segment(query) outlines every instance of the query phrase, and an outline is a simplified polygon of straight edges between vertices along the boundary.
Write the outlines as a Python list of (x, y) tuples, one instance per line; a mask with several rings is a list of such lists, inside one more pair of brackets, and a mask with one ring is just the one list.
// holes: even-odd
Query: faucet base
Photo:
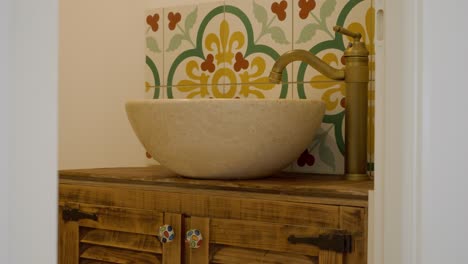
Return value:
[(345, 175), (346, 179), (346, 180), (353, 181), (361, 181), (368, 180), (370, 179), (368, 175), (366, 174), (347, 174)]

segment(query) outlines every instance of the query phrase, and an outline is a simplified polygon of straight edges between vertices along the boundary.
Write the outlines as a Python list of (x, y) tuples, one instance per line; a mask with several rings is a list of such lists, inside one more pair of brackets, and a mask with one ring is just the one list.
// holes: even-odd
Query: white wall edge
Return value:
[(384, 40), (376, 43), (376, 115), (375, 120), (382, 123), (376, 124), (375, 185), (374, 222), (375, 226), (373, 239), (374, 245), (373, 259), (368, 263), (389, 264), (399, 264), (420, 263), (419, 249), (420, 225), (420, 214), (419, 207), (421, 169), (420, 164), (421, 154), (422, 108), (421, 104), (422, 92), (422, 78), (421, 73), (422, 58), (421, 49), (422, 45), (421, 0), (412, 1), (396, 0), (389, 1), (381, 0), (376, 0), (376, 10), (381, 8), (385, 11), (384, 26)]
[[(385, 132), (385, 123), (377, 125), (377, 120), (385, 120), (385, 112), (383, 111), (385, 102), (385, 88), (384, 84), (385, 72), (385, 38), (380, 40), (376, 38), (374, 42), (376, 54), (375, 61), (376, 66), (375, 81), (375, 142), (374, 159), (375, 165), (374, 190), (369, 198), (369, 214), (370, 222), (369, 230), (373, 229), (374, 232), (369, 232), (368, 260), (368, 264), (384, 263), (384, 237), (383, 235), (384, 219), (383, 201), (384, 197), (383, 184), (385, 175), (384, 174), (385, 146), (384, 142)], [(381, 29), (385, 30), (385, 0), (375, 0), (375, 18), (380, 10), (384, 11), (384, 18), (381, 20), (376, 20), (376, 30)], [(380, 33), (376, 32), (375, 36), (385, 33), (383, 32)], [(383, 25), (378, 25), (377, 23), (383, 23)]]
[(9, 111), (9, 122), (1, 125), (8, 125), (8, 157), (9, 163), (8, 173), (9, 205), (1, 210), (8, 213), (8, 260), (1, 264), (24, 264), (28, 263), (43, 264), (52, 264), (57, 263), (58, 180), (57, 175), (57, 123), (58, 57), (58, 0), (9, 0), (10, 7), (9, 26), (9, 67), (8, 72), (10, 80), (8, 89)]

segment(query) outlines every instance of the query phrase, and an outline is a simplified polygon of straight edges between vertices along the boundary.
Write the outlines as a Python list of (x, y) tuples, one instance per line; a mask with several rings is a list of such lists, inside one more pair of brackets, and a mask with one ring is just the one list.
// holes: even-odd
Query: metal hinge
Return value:
[(329, 250), (341, 253), (348, 253), (352, 252), (352, 235), (342, 232), (335, 232), (337, 233), (322, 234), (317, 237), (298, 237), (291, 235), (288, 239), (289, 242), (293, 244), (299, 243), (306, 244), (310, 244), (316, 246), (322, 250)]
[(65, 222), (72, 221), (78, 221), (82, 219), (88, 219), (96, 221), (98, 220), (98, 218), (96, 214), (91, 214), (82, 212), (78, 209), (72, 209), (66, 208), (62, 210), (62, 218)]

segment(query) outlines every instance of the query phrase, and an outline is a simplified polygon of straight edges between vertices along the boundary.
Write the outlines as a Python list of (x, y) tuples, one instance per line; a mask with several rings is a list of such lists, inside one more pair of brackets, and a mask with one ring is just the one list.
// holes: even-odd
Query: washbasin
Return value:
[(265, 177), (283, 169), (293, 162), (313, 140), (316, 131), (321, 124), (325, 108), (324, 102), (315, 100), (291, 99), (161, 99), (159, 100), (138, 100), (126, 102), (126, 109), (128, 118), (135, 133), (148, 153), (163, 166), (185, 177), (204, 179), (247, 179)]

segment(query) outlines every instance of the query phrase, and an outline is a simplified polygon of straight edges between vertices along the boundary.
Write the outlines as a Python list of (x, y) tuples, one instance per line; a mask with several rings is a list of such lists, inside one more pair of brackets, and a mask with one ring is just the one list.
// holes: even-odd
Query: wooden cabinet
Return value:
[[(73, 203), (67, 203), (60, 207), (59, 219), (60, 247), (60, 257), (61, 263), (101, 263), (92, 261), (104, 261), (112, 263), (160, 263), (163, 252), (163, 248), (160, 242), (156, 236), (160, 227), (168, 216), (160, 212), (112, 207), (102, 207), (95, 205), (89, 205)], [(171, 218), (175, 226), (181, 226), (181, 218), (179, 214), (178, 223)], [(180, 254), (180, 247), (175, 244), (171, 244), (171, 246), (177, 247)]]
[[(229, 264), (282, 263), (359, 264), (366, 263), (367, 231), (367, 194), (373, 182), (348, 182), (334, 176), (303, 175), (282, 173), (266, 179), (245, 181), (206, 181), (181, 178), (160, 167), (145, 168), (126, 168), (60, 171), (59, 236), (59, 259), (61, 264), (98, 263), (158, 263), (175, 264), (222, 263)], [(161, 243), (159, 239), (159, 227), (170, 224), (175, 235), (173, 242)], [(194, 229), (201, 234), (200, 248), (193, 248), (185, 241), (187, 232)], [(293, 238), (314, 238), (309, 241), (298, 241)]]

